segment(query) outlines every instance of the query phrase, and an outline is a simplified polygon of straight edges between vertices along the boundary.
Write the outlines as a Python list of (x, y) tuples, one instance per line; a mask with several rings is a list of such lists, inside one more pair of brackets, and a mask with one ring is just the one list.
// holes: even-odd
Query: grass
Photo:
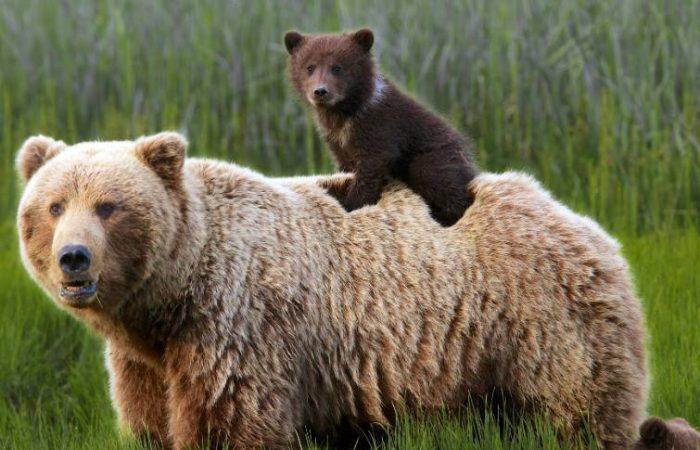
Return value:
[[(475, 139), (477, 159), (489, 171), (517, 168), (531, 172), (566, 203), (598, 220), (623, 241), (646, 313), (653, 380), (648, 411), (664, 416), (682, 416), (700, 426), (700, 331), (696, 324), (700, 311), (700, 70), (700, 0), (590, 2), (585, 0), (455, 1), (429, 7), (418, 2), (318, 1), (223, 1), (106, 0), (96, 1), (4, 0), (0, 9), (0, 237), (0, 395), (0, 448), (142, 448), (138, 442), (119, 438), (110, 404), (99, 341), (81, 325), (63, 314), (29, 281), (19, 261), (13, 222), (19, 190), (13, 167), (15, 151), (28, 135), (43, 133), (71, 142), (93, 139), (121, 139), (173, 128), (188, 134), (192, 152), (235, 161), (271, 174), (298, 174), (333, 170), (331, 160), (308, 115), (291, 92), (283, 72), (287, 57), (280, 39), (285, 30), (322, 31), (372, 26), (376, 32), (376, 56), (384, 72)], [(544, 421), (514, 426), (506, 436), (496, 432), (492, 419), (439, 417), (428, 419), (405, 418), (389, 437), (387, 448), (556, 448), (558, 444)]]

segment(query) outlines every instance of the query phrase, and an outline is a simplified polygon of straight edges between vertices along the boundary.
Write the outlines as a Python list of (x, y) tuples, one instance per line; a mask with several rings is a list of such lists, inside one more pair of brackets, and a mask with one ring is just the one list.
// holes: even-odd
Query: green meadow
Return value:
[[(681, 416), (700, 427), (700, 51), (700, 0), (594, 2), (583, 0), (404, 2), (337, 1), (113, 0), (90, 1), (2, 0), (0, 7), (0, 297), (0, 448), (37, 449), (149, 448), (129, 437), (120, 436), (110, 402), (100, 340), (82, 325), (55, 308), (27, 276), (19, 258), (14, 216), (21, 189), (14, 171), (15, 153), (27, 136), (42, 133), (67, 141), (126, 139), (170, 128), (187, 134), (191, 153), (233, 161), (275, 176), (333, 171), (332, 161), (311, 120), (286, 81), (283, 36), (285, 30), (334, 31), (370, 26), (376, 31), (375, 55), (383, 72), (473, 138), (477, 161), (487, 171), (515, 169), (532, 173), (563, 202), (598, 221), (622, 242), (646, 315), (651, 375), (649, 413), (664, 417)], [(384, 449), (507, 449), (560, 448), (545, 419), (513, 424), (500, 431), (492, 415), (480, 416), (467, 409), (459, 416), (405, 417), (385, 440)], [(595, 448), (584, 433), (578, 447)], [(301, 436), (302, 447), (316, 447)]]

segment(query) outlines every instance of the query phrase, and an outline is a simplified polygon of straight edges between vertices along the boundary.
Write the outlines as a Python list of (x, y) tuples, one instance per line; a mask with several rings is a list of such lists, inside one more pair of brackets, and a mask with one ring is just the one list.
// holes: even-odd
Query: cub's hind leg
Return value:
[(430, 152), (414, 157), (407, 170), (405, 182), (410, 188), (424, 199), (430, 208), (432, 217), (443, 226), (451, 226), (459, 220), (474, 200), (473, 194), (468, 190), (468, 185), (477, 173), (476, 169), (470, 165), (465, 156), (460, 153), (446, 158), (434, 152)]

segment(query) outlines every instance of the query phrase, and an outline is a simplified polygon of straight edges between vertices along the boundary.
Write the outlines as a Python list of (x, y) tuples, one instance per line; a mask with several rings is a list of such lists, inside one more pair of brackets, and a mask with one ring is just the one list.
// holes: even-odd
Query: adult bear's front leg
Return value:
[(166, 350), (166, 376), (168, 387), (169, 430), (175, 450), (205, 445), (217, 448), (226, 444), (236, 449), (265, 448), (286, 448), (294, 436), (295, 428), (294, 414), (290, 406), (289, 390), (270, 381), (279, 378), (262, 368), (260, 373), (242, 373), (237, 368), (248, 367), (256, 372), (255, 363), (248, 364), (227, 353), (235, 350), (229, 350), (217, 356), (217, 352), (207, 350), (198, 345), (181, 343)]
[(153, 369), (142, 362), (135, 360), (117, 347), (108, 343), (106, 350), (106, 360), (110, 376), (111, 397), (118, 414), (120, 425), (126, 427), (138, 437), (142, 438), (147, 436), (166, 446), (168, 442), (166, 392), (163, 378)]

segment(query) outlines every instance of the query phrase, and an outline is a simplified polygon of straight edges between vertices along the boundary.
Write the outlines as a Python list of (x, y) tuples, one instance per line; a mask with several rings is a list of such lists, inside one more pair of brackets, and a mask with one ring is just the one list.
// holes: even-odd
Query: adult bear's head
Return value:
[(138, 289), (176, 245), (177, 219), (181, 208), (186, 140), (178, 133), (166, 132), (132, 141), (102, 142), (87, 142), (71, 146), (44, 136), (30, 137), (18, 152), (17, 167), (25, 186), (18, 212), (18, 227), (23, 262), (37, 282), (62, 307), (69, 309), (97, 308), (109, 312), (115, 310)]

